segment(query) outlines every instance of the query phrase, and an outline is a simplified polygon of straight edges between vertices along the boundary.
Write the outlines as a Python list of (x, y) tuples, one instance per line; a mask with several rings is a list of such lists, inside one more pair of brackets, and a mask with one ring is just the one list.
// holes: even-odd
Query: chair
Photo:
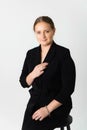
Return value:
[(60, 128), (60, 130), (64, 130), (64, 127), (68, 128), (67, 129), (67, 130), (71, 130), (70, 125), (71, 124), (73, 119), (72, 120), (72, 116), (69, 115), (67, 119), (66, 119), (64, 123), (57, 127), (55, 128)]

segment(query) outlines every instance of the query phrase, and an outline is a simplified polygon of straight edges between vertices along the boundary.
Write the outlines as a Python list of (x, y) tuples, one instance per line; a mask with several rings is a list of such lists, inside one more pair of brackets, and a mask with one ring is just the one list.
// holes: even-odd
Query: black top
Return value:
[[(29, 92), (30, 92), (31, 96), (28, 105), (29, 112), (32, 114), (35, 110), (36, 105), (38, 109), (39, 108), (48, 104), (54, 99), (58, 101), (63, 104), (63, 105), (52, 112), (52, 113), (56, 113), (56, 116), (59, 112), (59, 108), (61, 110), (60, 114), (61, 113), (64, 111), (66, 111), (66, 113), (70, 111), (72, 107), (71, 94), (73, 93), (75, 85), (75, 65), (71, 57), (69, 49), (66, 48), (58, 45), (54, 42), (53, 42), (43, 62), (48, 62), (48, 65), (44, 72), (40, 77), (36, 78), (32, 84), (32, 87)], [(20, 82), (23, 87), (29, 87), (29, 86), (26, 82), (26, 76), (33, 70), (36, 65), (40, 64), (41, 58), (41, 46), (39, 46), (37, 47), (32, 49), (28, 51), (26, 56), (24, 64), (20, 78)], [(58, 116), (55, 118), (59, 118)]]

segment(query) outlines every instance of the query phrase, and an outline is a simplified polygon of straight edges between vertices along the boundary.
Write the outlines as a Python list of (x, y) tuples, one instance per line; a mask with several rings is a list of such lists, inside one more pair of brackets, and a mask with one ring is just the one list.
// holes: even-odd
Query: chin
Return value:
[(40, 42), (41, 45), (46, 46), (51, 44), (51, 42)]

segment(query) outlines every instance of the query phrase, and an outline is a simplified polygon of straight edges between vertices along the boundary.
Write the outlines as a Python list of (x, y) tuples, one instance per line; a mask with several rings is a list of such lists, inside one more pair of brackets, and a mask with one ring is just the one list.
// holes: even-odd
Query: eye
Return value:
[(38, 31), (35, 33), (39, 34), (42, 32)]
[(49, 33), (51, 31), (47, 30), (46, 29), (46, 33)]

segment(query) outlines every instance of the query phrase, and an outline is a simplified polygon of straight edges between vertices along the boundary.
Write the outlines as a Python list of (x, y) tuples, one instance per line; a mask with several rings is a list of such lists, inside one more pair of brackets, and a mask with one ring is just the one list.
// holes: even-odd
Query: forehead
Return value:
[(44, 22), (40, 22), (35, 25), (35, 30), (48, 29), (52, 29), (49, 23)]

